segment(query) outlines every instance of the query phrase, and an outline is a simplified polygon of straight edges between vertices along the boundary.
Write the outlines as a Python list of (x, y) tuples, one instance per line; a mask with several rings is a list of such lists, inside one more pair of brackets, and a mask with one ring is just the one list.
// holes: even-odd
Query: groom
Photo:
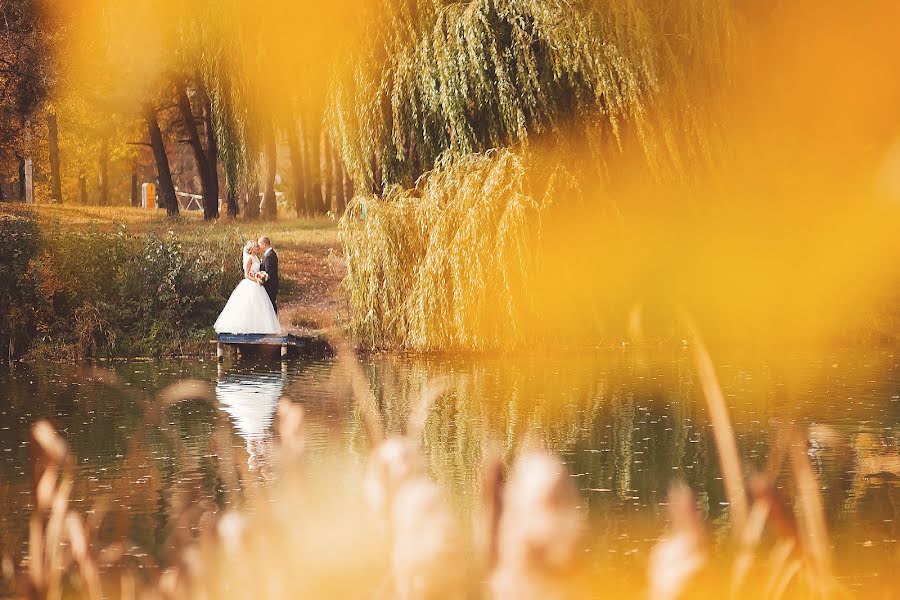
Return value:
[(258, 244), (263, 253), (260, 271), (268, 273), (268, 278), (263, 285), (277, 314), (278, 310), (277, 301), (277, 297), (279, 289), (278, 264), (278, 257), (268, 237), (263, 236), (258, 239)]

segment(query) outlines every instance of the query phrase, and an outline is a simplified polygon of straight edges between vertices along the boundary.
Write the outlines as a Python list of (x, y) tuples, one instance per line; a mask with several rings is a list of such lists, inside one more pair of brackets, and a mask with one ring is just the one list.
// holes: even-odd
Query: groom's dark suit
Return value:
[(279, 288), (278, 263), (278, 256), (273, 248), (265, 252), (259, 271), (268, 273), (268, 279), (263, 285), (271, 301), (276, 313), (278, 312), (277, 299)]

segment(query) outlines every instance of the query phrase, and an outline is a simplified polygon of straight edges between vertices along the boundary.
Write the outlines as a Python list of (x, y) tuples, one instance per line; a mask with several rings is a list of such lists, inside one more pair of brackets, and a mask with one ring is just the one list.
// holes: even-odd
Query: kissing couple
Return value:
[(279, 287), (278, 264), (278, 256), (268, 236), (262, 236), (257, 241), (251, 240), (243, 245), (242, 260), (243, 279), (236, 287), (214, 325), (215, 333), (246, 334), (281, 334), (281, 326), (277, 314), (277, 298)]

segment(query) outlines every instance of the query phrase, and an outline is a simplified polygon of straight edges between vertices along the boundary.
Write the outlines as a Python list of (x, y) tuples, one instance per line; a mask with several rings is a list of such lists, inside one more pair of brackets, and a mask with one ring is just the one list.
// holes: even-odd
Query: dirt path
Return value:
[(279, 300), (279, 312), (282, 323), (294, 334), (313, 334), (326, 324), (340, 321), (346, 309), (340, 287), (346, 271), (339, 242), (334, 236), (322, 240), (287, 242), (277, 246), (284, 289)]

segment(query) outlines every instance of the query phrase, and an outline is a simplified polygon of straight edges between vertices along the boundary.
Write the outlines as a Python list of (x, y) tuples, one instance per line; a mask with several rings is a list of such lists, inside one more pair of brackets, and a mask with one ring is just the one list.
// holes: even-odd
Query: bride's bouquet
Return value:
[(257, 281), (261, 284), (266, 282), (269, 278), (268, 274), (263, 271), (259, 271), (261, 272), (256, 273), (255, 277)]

